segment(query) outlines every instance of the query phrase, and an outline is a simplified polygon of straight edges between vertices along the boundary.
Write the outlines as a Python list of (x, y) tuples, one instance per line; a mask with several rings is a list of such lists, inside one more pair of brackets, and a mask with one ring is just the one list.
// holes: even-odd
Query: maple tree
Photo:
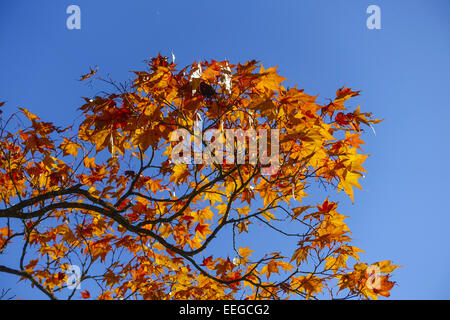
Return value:
[[(160, 55), (149, 60), (147, 70), (135, 72), (131, 85), (121, 86), (97, 76), (94, 68), (79, 80), (98, 79), (111, 83), (112, 91), (85, 100), (80, 109), (84, 117), (78, 125), (62, 128), (44, 121), (23, 107), (0, 123), (0, 194), (3, 207), (0, 211), (0, 247), (3, 255), (10, 255), (18, 259), (0, 267), (0, 272), (14, 274), (51, 298), (146, 299), (255, 299), (316, 298), (326, 296), (334, 298), (368, 298), (387, 297), (394, 284), (389, 278), (396, 267), (388, 260), (369, 265), (358, 260), (361, 249), (351, 245), (351, 235), (343, 214), (337, 213), (337, 203), (327, 199), (318, 204), (307, 204), (307, 188), (316, 184), (333, 186), (349, 195), (353, 202), (353, 187), (360, 188), (358, 180), (365, 171), (362, 165), (368, 155), (362, 154), (362, 125), (370, 126), (380, 121), (357, 108), (350, 112), (347, 101), (360, 93), (347, 88), (337, 90), (335, 99), (322, 105), (302, 90), (283, 86), (286, 79), (277, 74), (276, 68), (265, 69), (255, 61), (234, 65), (226, 61), (195, 62), (179, 71), (175, 63)], [(279, 168), (274, 172), (264, 175), (262, 163), (172, 163), (170, 156), (176, 142), (170, 140), (171, 131), (182, 128), (193, 134), (194, 120), (201, 117), (204, 129), (279, 129)], [(263, 238), (270, 237), (271, 232), (286, 237), (284, 244), (292, 244), (275, 252), (263, 252), (242, 240), (247, 233)], [(82, 290), (69, 289), (68, 270), (73, 265), (79, 265)]]

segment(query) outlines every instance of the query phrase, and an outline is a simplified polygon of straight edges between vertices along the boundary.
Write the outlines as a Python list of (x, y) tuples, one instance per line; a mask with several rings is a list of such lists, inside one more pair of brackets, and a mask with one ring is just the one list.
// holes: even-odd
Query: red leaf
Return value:
[(322, 212), (328, 213), (329, 212), (337, 208), (337, 204), (334, 202), (329, 202), (327, 198), (323, 203), (322, 205), (318, 205), (318, 209)]
[(81, 295), (83, 299), (88, 299), (90, 298), (90, 294), (89, 291), (86, 290), (82, 292), (81, 291)]
[(195, 227), (195, 231), (198, 232), (204, 236), (205, 234), (204, 232), (208, 229), (208, 225), (204, 224), (200, 224), (200, 223)]
[(201, 265), (207, 267), (212, 266), (213, 264), (213, 257), (211, 256), (208, 257), (203, 259), (203, 261)]
[(125, 199), (127, 200), (122, 201), (118, 208), (116, 209), (121, 210), (126, 207), (126, 206), (130, 201), (130, 199)]
[(339, 125), (344, 126), (349, 124), (349, 120), (347, 116), (344, 113), (340, 112), (336, 115), (335, 120)]

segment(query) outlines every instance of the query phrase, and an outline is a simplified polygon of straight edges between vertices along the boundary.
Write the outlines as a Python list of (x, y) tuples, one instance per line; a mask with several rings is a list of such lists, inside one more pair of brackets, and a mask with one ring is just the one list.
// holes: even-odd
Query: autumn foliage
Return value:
[[(335, 98), (324, 104), (317, 103), (316, 98), (295, 87), (287, 88), (285, 78), (278, 75), (275, 68), (266, 69), (255, 61), (234, 65), (226, 61), (196, 62), (180, 70), (166, 58), (159, 55), (149, 61), (146, 71), (138, 71), (129, 85), (120, 85), (102, 78), (93, 69), (80, 80), (110, 82), (111, 91), (86, 99), (81, 106), (82, 120), (74, 126), (62, 128), (43, 120), (24, 108), (2, 119), (0, 131), (0, 191), (2, 208), (0, 212), (0, 246), (2, 255), (8, 257), (8, 265), (0, 265), (0, 271), (15, 275), (50, 298), (147, 299), (203, 299), (368, 298), (387, 297), (394, 284), (389, 278), (395, 267), (388, 260), (369, 265), (358, 260), (361, 249), (351, 245), (351, 233), (331, 196), (342, 189), (353, 200), (354, 187), (361, 188), (359, 181), (365, 171), (362, 165), (366, 158), (361, 149), (363, 131), (379, 121), (357, 108), (349, 111), (348, 100), (360, 93), (347, 88), (337, 90)], [(262, 163), (174, 164), (170, 157), (175, 143), (170, 141), (171, 131), (181, 128), (192, 132), (195, 118), (203, 118), (203, 128), (279, 129), (279, 170), (269, 175), (261, 173)], [(68, 289), (69, 265), (79, 265), (82, 290)], [(315, 185), (327, 186), (328, 192), (318, 204), (308, 200), (308, 188)], [(284, 237), (283, 246), (275, 251), (264, 252), (259, 242), (269, 241), (273, 235)]]

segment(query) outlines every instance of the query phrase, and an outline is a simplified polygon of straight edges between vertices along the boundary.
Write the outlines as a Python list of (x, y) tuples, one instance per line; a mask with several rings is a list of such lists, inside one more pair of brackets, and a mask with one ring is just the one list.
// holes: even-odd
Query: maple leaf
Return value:
[(357, 172), (355, 172), (345, 171), (338, 185), (338, 191), (344, 189), (345, 193), (348, 194), (352, 201), (353, 204), (354, 200), (353, 193), (353, 188), (351, 187), (358, 187), (356, 188), (361, 189), (363, 188), (359, 185), (358, 180), (362, 175), (361, 173)]
[(338, 89), (336, 93), (336, 95), (337, 99), (341, 99), (347, 97), (351, 97), (359, 95), (359, 92), (361, 91), (353, 91), (349, 88), (345, 87), (341, 87), (343, 88)]
[(376, 295), (380, 295), (385, 297), (389, 297), (390, 296), (390, 292), (389, 292), (393, 287), (395, 283), (396, 282), (389, 281), (389, 276), (382, 276), (379, 282), (379, 286), (376, 288), (371, 289), (373, 290), (373, 291)]
[(187, 165), (185, 164), (176, 164), (173, 169), (173, 173), (170, 178), (171, 183), (172, 181), (176, 183), (185, 182), (190, 173), (189, 172), (187, 169)]
[(265, 70), (263, 66), (261, 65), (260, 71), (261, 79), (259, 83), (257, 84), (256, 88), (264, 90), (265, 89), (276, 91), (280, 88), (279, 87), (280, 83), (281, 83), (287, 79), (278, 75), (276, 72), (277, 67), (268, 68), (270, 69)]
[(254, 250), (249, 249), (251, 248), (245, 247), (243, 248), (239, 248), (239, 255), (244, 258), (247, 258)]
[(214, 268), (215, 269), (218, 276), (223, 276), (228, 272), (233, 270), (233, 264), (228, 257), (226, 260), (222, 259), (220, 259), (219, 264), (218, 262)]
[(296, 249), (291, 259), (291, 262), (295, 260), (298, 267), (304, 260), (305, 262), (307, 259), (310, 247), (308, 246), (300, 246), (300, 247)]
[(81, 293), (82, 298), (85, 299), (89, 299), (90, 297), (90, 292), (87, 290), (83, 291)]
[[(217, 202), (221, 203), (222, 201), (222, 196), (220, 193), (216, 192), (206, 192), (204, 198), (206, 199), (204, 200), (209, 200), (212, 206)], [(225, 207), (222, 209), (226, 209), (226, 205)]]
[(294, 213), (294, 214), (291, 219), (292, 220), (296, 219), (297, 217), (307, 210), (313, 207), (311, 206), (303, 206), (301, 207), (294, 208), (292, 209)]
[(376, 265), (380, 268), (380, 272), (383, 273), (390, 273), (401, 266), (396, 265), (392, 265), (392, 261), (382, 261), (374, 264), (375, 265)]
[(198, 223), (196, 227), (195, 226), (195, 231), (202, 235), (202, 236), (206, 236), (206, 235), (211, 233), (211, 231), (208, 224), (204, 224)]
[(65, 137), (63, 143), (61, 143), (60, 147), (63, 151), (63, 154), (66, 155), (71, 155), (75, 157), (76, 157), (78, 153), (78, 149), (82, 147), (78, 144), (68, 140)]
[(306, 299), (308, 299), (316, 293), (321, 292), (322, 292), (322, 289), (323, 285), (322, 280), (318, 277), (311, 274), (308, 274), (310, 275), (297, 277), (292, 280), (291, 286), (294, 287), (298, 288), (303, 291), (307, 292)]
[(30, 261), (25, 267), (25, 269), (29, 272), (34, 269), (37, 264), (39, 261), (39, 259), (32, 259), (34, 260), (30, 260)]
[(208, 257), (203, 259), (203, 261), (201, 265), (207, 267), (211, 269), (214, 265), (213, 261), (213, 257), (211, 256)]
[(90, 66), (90, 72), (84, 75), (82, 75), (79, 81), (83, 81), (90, 78), (95, 75), (98, 71), (98, 67), (94, 69), (93, 70)]
[(326, 261), (325, 269), (333, 270), (335, 272), (343, 268), (346, 268), (347, 266), (346, 262), (348, 257), (345, 255), (340, 255), (336, 258), (337, 257), (328, 257), (325, 259)]
[(148, 185), (149, 189), (154, 193), (158, 192), (157, 191), (162, 189), (161, 183), (162, 181), (162, 179), (153, 179), (145, 177), (141, 177), (139, 181), (140, 183), (144, 184), (144, 183)]
[(28, 109), (23, 108), (19, 108), (30, 121), (39, 120), (39, 117), (38, 117), (27, 110)]
[(246, 266), (248, 262), (249, 258), (249, 257), (254, 250), (249, 249), (251, 248), (245, 247), (243, 248), (239, 248), (238, 252), (240, 257), (239, 262), (242, 265)]
[(245, 232), (244, 231), (248, 233), (248, 227), (250, 223), (250, 221), (248, 220), (244, 220), (244, 221), (238, 224), (239, 233)]
[(269, 279), (272, 273), (279, 273), (279, 262), (273, 259), (269, 261), (269, 263), (264, 266), (261, 271), (261, 274), (266, 274), (267, 279)]

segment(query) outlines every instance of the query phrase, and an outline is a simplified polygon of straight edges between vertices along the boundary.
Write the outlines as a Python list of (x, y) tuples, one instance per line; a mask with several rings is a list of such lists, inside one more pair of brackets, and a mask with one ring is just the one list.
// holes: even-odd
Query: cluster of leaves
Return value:
[[(112, 81), (113, 92), (86, 99), (81, 108), (84, 118), (77, 128), (60, 128), (23, 109), (2, 122), (0, 140), (0, 194), (3, 207), (0, 211), (0, 248), (5, 256), (10, 245), (21, 247), (18, 267), (0, 265), (0, 272), (15, 274), (53, 299), (76, 296), (77, 290), (68, 290), (68, 267), (75, 264), (81, 267), (81, 285), (90, 289), (82, 292), (82, 298), (114, 299), (142, 298), (147, 299), (233, 299), (243, 297), (253, 299), (315, 298), (319, 296), (373, 298), (387, 296), (394, 283), (388, 280), (395, 267), (388, 261), (379, 262), (378, 286), (370, 285), (369, 265), (359, 262), (359, 249), (351, 245), (350, 231), (344, 221), (346, 217), (337, 212), (337, 203), (328, 200), (316, 205), (303, 205), (307, 187), (316, 183), (333, 186), (353, 197), (353, 187), (360, 188), (358, 180), (365, 171), (362, 165), (368, 155), (360, 154), (362, 126), (380, 122), (367, 113), (348, 110), (344, 103), (359, 93), (347, 88), (338, 89), (335, 99), (324, 105), (317, 104), (316, 98), (296, 88), (286, 88), (281, 84), (286, 80), (276, 73), (276, 68), (265, 69), (255, 61), (234, 65), (226, 61), (195, 62), (179, 71), (174, 63), (159, 55), (148, 62), (148, 70), (136, 72), (130, 86), (119, 86)], [(204, 131), (213, 128), (280, 129), (280, 168), (275, 174), (263, 175), (261, 163), (173, 164), (169, 159), (175, 143), (170, 141), (170, 133), (181, 127), (193, 134), (194, 119), (202, 117)], [(240, 243), (243, 234), (269, 232), (282, 234), (293, 247), (277, 252), (259, 253)], [(217, 248), (229, 244), (234, 256), (223, 255)], [(231, 242), (221, 235), (227, 229), (233, 231)], [(91, 70), (82, 80), (93, 77), (98, 70)]]

